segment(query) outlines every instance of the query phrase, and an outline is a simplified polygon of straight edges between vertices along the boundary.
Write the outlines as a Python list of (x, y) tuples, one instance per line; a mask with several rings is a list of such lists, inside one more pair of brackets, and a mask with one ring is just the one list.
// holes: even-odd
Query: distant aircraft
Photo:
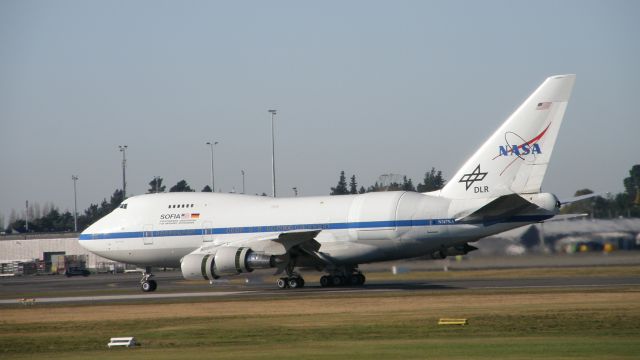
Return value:
[(108, 259), (145, 267), (141, 282), (142, 291), (154, 291), (157, 286), (151, 271), (152, 267), (180, 267), (185, 279), (216, 279), (263, 269), (273, 269), (283, 276), (276, 281), (279, 288), (297, 288), (306, 285), (298, 269), (313, 269), (327, 273), (319, 279), (321, 286), (362, 285), (366, 278), (358, 268), (359, 264), (427, 256), (437, 259), (466, 254), (476, 248), (469, 244), (484, 237), (518, 227), (550, 219), (558, 213), (560, 202), (554, 194), (540, 192), (542, 183), (575, 80), (575, 74), (548, 77), (460, 168), (442, 190), (426, 193), (401, 191), (379, 192), (356, 195), (280, 198), (220, 193), (169, 193), (135, 196), (125, 200), (117, 209), (92, 225), (80, 235), (79, 243), (90, 251)]

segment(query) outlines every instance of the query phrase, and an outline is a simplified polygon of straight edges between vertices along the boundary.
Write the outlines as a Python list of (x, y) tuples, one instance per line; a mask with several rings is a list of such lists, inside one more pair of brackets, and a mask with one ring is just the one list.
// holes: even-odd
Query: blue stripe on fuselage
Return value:
[[(240, 227), (183, 229), (179, 230), (162, 230), (87, 234), (83, 233), (80, 235), (79, 240), (125, 239), (130, 238), (153, 237), (195, 236), (208, 235), (243, 234), (259, 233), (282, 232), (298, 230), (335, 230), (358, 229), (373, 229), (421, 226), (431, 226), (452, 225), (456, 224), (455, 219), (434, 219), (383, 221), (353, 222), (312, 224), (268, 225)], [(545, 220), (552, 216), (516, 216), (499, 222), (534, 222)], [(498, 222), (494, 223), (484, 225), (491, 225)]]
[(330, 223), (316, 224), (269, 225), (257, 226), (197, 229), (169, 230), (140, 231), (130, 232), (99, 233), (89, 234), (82, 233), (78, 239), (83, 240), (124, 239), (128, 238), (155, 237), (190, 236), (206, 235), (243, 234), (257, 233), (280, 232), (299, 230), (333, 230), (356, 229), (371, 228), (369, 229), (396, 227), (426, 226), (447, 225), (455, 224), (455, 219), (426, 219), (422, 220), (377, 221), (361, 222)]

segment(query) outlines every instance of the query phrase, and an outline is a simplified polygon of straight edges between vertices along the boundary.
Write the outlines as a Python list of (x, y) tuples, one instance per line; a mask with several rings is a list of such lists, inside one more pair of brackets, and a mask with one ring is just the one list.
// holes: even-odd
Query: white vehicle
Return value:
[(487, 236), (555, 217), (561, 204), (555, 194), (539, 192), (575, 80), (575, 74), (548, 77), (462, 166), (441, 191), (426, 193), (400, 191), (369, 193), (358, 195), (281, 198), (215, 193), (170, 193), (135, 196), (125, 200), (117, 209), (92, 225), (80, 235), (79, 243), (90, 251), (108, 259), (145, 267), (141, 283), (142, 291), (154, 291), (158, 285), (152, 280), (151, 267), (180, 267), (186, 279), (215, 279), (263, 269), (273, 269), (285, 275), (276, 282), (279, 288), (304, 287), (304, 280), (295, 269), (314, 269), (328, 273), (320, 279), (322, 286), (361, 285), (366, 279), (358, 269), (358, 264), (426, 256), (437, 258), (463, 254), (476, 249), (468, 244)]

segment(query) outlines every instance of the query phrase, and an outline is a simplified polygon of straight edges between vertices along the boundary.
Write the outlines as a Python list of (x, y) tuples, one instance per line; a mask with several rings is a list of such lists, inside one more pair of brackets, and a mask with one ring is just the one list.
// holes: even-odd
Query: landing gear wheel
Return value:
[(288, 286), (293, 289), (300, 287), (303, 287), (300, 285), (302, 285), (299, 278), (295, 277), (292, 277), (288, 279)]
[(286, 278), (279, 278), (276, 283), (276, 286), (277, 284), (278, 288), (283, 289), (287, 288), (289, 284), (288, 283), (288, 279)]
[(331, 276), (331, 281), (333, 286), (340, 286), (345, 284), (345, 278), (341, 276)]
[[(365, 276), (362, 274), (356, 274), (352, 276), (352, 283), (355, 285), (360, 285), (358, 286), (364, 285), (364, 284), (366, 280)], [(355, 282), (354, 280), (355, 277)]]
[(325, 275), (320, 278), (320, 283), (321, 287), (327, 287), (331, 285), (331, 280), (329, 276)]
[(349, 279), (349, 283), (352, 285), (361, 285), (360, 282), (359, 274), (352, 274)]
[(141, 283), (141, 288), (143, 292), (150, 292), (154, 291), (157, 287), (157, 285), (155, 281), (154, 280), (150, 280)]

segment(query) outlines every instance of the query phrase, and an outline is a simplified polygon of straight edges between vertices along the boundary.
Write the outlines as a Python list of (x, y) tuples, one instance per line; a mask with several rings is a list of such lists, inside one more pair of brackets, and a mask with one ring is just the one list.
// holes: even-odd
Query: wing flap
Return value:
[(306, 245), (310, 246), (310, 249), (319, 248), (320, 244), (315, 241), (315, 237), (319, 234), (321, 230), (301, 231), (296, 230), (292, 231), (284, 232), (272, 236), (255, 239), (249, 241), (245, 244), (249, 246), (255, 251), (258, 251), (273, 255), (284, 255), (288, 253), (290, 249), (297, 246)]

